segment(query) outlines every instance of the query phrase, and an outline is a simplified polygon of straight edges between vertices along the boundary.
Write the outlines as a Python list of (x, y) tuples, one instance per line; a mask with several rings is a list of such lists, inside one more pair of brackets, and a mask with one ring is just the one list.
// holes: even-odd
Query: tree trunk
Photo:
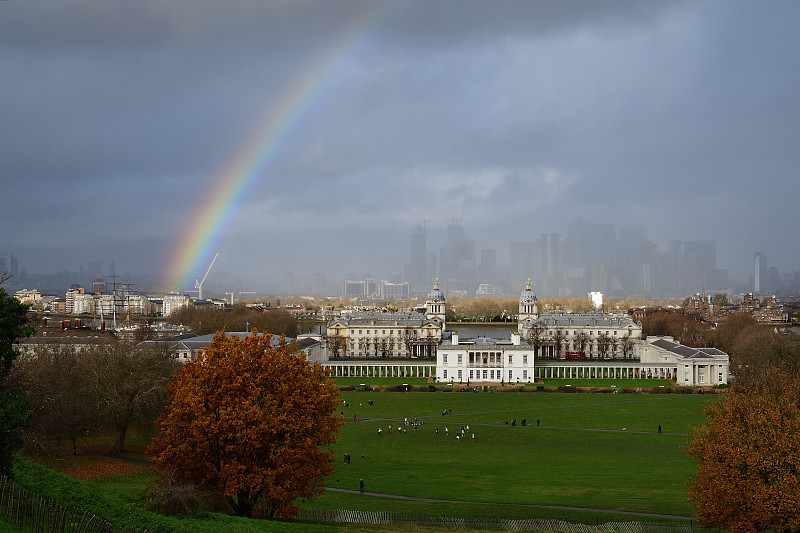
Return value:
[(249, 501), (249, 499), (243, 496), (238, 496), (236, 504), (232, 502), (232, 507), (237, 516), (252, 518), (253, 506)]
[(122, 424), (117, 424), (117, 428), (118, 432), (117, 441), (114, 451), (118, 453), (122, 453), (125, 452), (125, 440), (128, 427), (127, 423)]

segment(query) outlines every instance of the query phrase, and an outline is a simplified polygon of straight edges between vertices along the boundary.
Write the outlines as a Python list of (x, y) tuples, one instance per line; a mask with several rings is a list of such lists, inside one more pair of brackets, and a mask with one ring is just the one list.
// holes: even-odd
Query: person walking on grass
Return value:
[(360, 478), (359, 487), (360, 493), (363, 494), (364, 492), (364, 482), (363, 477), (361, 480)]

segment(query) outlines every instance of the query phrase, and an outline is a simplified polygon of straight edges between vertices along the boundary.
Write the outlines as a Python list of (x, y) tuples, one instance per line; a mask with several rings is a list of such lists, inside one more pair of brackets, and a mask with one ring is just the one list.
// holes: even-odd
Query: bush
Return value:
[(165, 479), (149, 488), (143, 504), (146, 510), (171, 516), (178, 515), (193, 515), (203, 509), (203, 497), (194, 485), (178, 482), (173, 479)]

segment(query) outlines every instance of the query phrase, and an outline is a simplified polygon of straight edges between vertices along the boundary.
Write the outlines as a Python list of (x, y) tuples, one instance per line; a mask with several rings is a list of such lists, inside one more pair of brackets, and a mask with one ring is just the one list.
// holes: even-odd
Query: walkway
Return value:
[(326, 487), (326, 491), (342, 493), (402, 500), (436, 503), (474, 504), (487, 505), (485, 504), (508, 505), (514, 505), (522, 507), (563, 510), (593, 512), (598, 513), (635, 516), (657, 518), (694, 521), (694, 518), (685, 516), (612, 510), (604, 509), (563, 506), (532, 504), (517, 503), (509, 504), (497, 502), (482, 502), (461, 500), (439, 499), (408, 496), (379, 493), (346, 489)]

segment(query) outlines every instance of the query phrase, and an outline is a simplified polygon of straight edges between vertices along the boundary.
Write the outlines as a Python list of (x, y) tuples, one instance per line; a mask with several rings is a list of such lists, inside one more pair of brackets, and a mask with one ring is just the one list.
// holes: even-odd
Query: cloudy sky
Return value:
[[(544, 232), (566, 233), (568, 221), (580, 214), (590, 222), (645, 226), (650, 239), (717, 240), (719, 266), (745, 281), (757, 250), (783, 271), (800, 269), (800, 249), (794, 220), (800, 191), (800, 31), (800, 3), (793, 1), (422, 1), (96, 0), (12, 0), (0, 2), (0, 162), (2, 197), (0, 255), (15, 254), (28, 272), (75, 271), (90, 261), (114, 262), (118, 271), (163, 275), (193, 237), (207, 240), (201, 264), (220, 251), (216, 268), (231, 286), (261, 288), (292, 270), (300, 278), (321, 271), (332, 281), (349, 272), (385, 278), (403, 272), (411, 227), (427, 219), (429, 249), (439, 249), (449, 220), (459, 219), (479, 249), (497, 248), (500, 262), (507, 262), (509, 241), (532, 240)], [(242, 198), (209, 198), (227, 180)], [(207, 222), (212, 210), (227, 206), (226, 222)]]

